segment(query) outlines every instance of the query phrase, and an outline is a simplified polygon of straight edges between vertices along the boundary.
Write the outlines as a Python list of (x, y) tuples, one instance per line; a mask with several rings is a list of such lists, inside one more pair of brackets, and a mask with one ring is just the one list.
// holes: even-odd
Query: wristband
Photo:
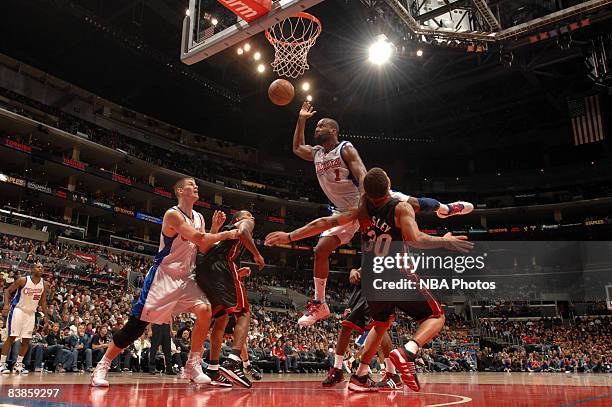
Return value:
[(288, 234), (289, 242), (292, 242), (291, 236), (291, 232), (289, 233)]

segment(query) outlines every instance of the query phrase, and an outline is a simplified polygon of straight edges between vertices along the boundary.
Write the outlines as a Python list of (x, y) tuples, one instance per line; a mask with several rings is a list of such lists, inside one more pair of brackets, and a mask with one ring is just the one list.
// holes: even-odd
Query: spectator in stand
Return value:
[(179, 352), (173, 355), (173, 363), (180, 367), (184, 367), (188, 357), (191, 347), (191, 331), (188, 329), (184, 329), (180, 338), (176, 337), (173, 338), (176, 347)]

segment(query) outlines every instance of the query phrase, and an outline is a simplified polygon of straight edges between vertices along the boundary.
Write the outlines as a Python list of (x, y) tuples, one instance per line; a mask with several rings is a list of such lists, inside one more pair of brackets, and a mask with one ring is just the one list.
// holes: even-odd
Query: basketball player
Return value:
[[(210, 301), (215, 320), (210, 337), (210, 354), (207, 374), (212, 380), (211, 384), (216, 386), (231, 387), (229, 378), (245, 387), (250, 388), (252, 384), (245, 374), (241, 352), (246, 342), (250, 319), (250, 307), (247, 299), (245, 287), (240, 278), (239, 269), (236, 264), (246, 248), (251, 254), (259, 269), (263, 269), (265, 262), (254, 242), (252, 236), (255, 220), (251, 213), (244, 209), (235, 213), (232, 223), (223, 228), (227, 231), (237, 231), (237, 240), (228, 241), (218, 244), (198, 257), (195, 273), (196, 282)], [(233, 334), (232, 350), (228, 360), (219, 366), (222, 341), (230, 314), (236, 319)]]
[[(473, 243), (467, 241), (465, 236), (453, 236), (449, 233), (441, 237), (430, 236), (419, 231), (415, 218), (415, 212), (410, 204), (393, 197), (390, 188), (390, 180), (381, 168), (373, 168), (365, 175), (363, 184), (365, 193), (359, 207), (324, 218), (320, 218), (292, 232), (273, 232), (266, 237), (266, 245), (282, 244), (310, 237), (329, 229), (359, 221), (370, 226), (368, 232), (361, 237), (372, 242), (384, 234), (390, 235), (393, 241), (404, 241), (411, 246), (424, 249), (441, 247), (460, 252), (467, 252), (473, 247)], [(418, 350), (436, 336), (445, 323), (444, 315), (440, 305), (426, 289), (416, 291), (420, 300), (403, 302), (385, 301), (367, 301), (373, 321), (373, 327), (368, 335), (360, 365), (356, 373), (352, 375), (348, 388), (354, 391), (374, 391), (378, 389), (368, 374), (369, 364), (376, 353), (392, 321), (395, 308), (399, 308), (415, 320), (420, 322), (419, 327), (411, 339), (402, 347), (391, 351), (390, 358), (400, 373), (403, 382), (414, 391), (420, 391), (420, 386), (416, 374), (414, 361)], [(419, 279), (414, 273), (412, 278)]]
[(213, 217), (212, 233), (205, 233), (205, 223), (202, 215), (193, 210), (193, 204), (199, 199), (198, 188), (193, 178), (182, 178), (174, 186), (174, 191), (179, 203), (165, 212), (162, 225), (159, 251), (145, 278), (139, 298), (134, 304), (128, 322), (114, 334), (112, 343), (92, 374), (92, 386), (108, 387), (106, 375), (112, 361), (127, 347), (142, 335), (149, 323), (163, 324), (171, 322), (172, 315), (188, 312), (195, 314), (197, 318), (192, 333), (190, 354), (184, 370), (184, 377), (197, 384), (210, 384), (210, 378), (203, 373), (201, 366), (203, 344), (209, 330), (211, 315), (210, 304), (191, 276), (194, 267), (198, 246), (206, 247), (218, 241), (235, 238), (237, 233), (233, 231), (216, 232), (225, 219), (225, 215), (217, 211)]
[[(322, 383), (322, 387), (331, 387), (344, 381), (343, 363), (353, 331), (357, 331), (361, 336), (356, 342), (358, 345), (363, 346), (360, 342), (372, 327), (370, 313), (366, 299), (362, 294), (360, 285), (361, 275), (361, 269), (352, 269), (349, 276), (350, 283), (356, 285), (349, 299), (348, 305), (341, 323), (342, 328), (339, 335), (335, 350), (334, 365), (330, 369), (327, 376)], [(385, 364), (385, 375), (380, 382), (376, 383), (376, 387), (381, 390), (402, 390), (402, 382), (399, 376), (396, 372), (393, 362), (389, 359), (389, 355), (392, 349), (392, 340), (386, 333), (381, 343), (381, 351), (384, 356)]]
[[(316, 174), (322, 189), (337, 211), (342, 212), (358, 205), (362, 191), (362, 182), (366, 169), (355, 147), (348, 141), (339, 142), (339, 125), (334, 119), (322, 118), (317, 124), (314, 135), (317, 146), (305, 145), (304, 132), (306, 121), (316, 113), (308, 102), (304, 102), (300, 111), (293, 139), (293, 152), (302, 159), (314, 162)], [(309, 326), (330, 315), (329, 307), (325, 302), (325, 290), (327, 278), (329, 274), (329, 255), (341, 245), (349, 243), (359, 226), (358, 222), (352, 222), (323, 231), (314, 251), (314, 278), (315, 292), (314, 299), (308, 305), (307, 310), (298, 322), (301, 326)], [(448, 204), (442, 204), (437, 200), (429, 198), (416, 198), (403, 195), (412, 206), (422, 212), (434, 212), (441, 218), (457, 215), (465, 215), (473, 210), (473, 204), (460, 201)]]
[[(13, 367), (14, 372), (20, 374), (28, 374), (28, 370), (26, 370), (23, 363), (23, 359), (28, 349), (29, 343), (32, 337), (35, 326), (35, 313), (38, 307), (39, 303), (46, 319), (48, 315), (47, 303), (46, 298), (47, 286), (42, 278), (43, 266), (40, 261), (36, 261), (32, 269), (31, 275), (20, 278), (4, 291), (4, 306), (2, 311), (2, 315), (7, 317), (8, 327), (7, 331), (9, 336), (3, 345), (0, 358), (0, 373), (5, 374), (12, 373), (9, 369), (6, 361), (8, 353), (16, 338), (20, 338), (21, 342), (20, 351), (16, 362)], [(14, 292), (16, 293), (11, 302), (10, 299)]]

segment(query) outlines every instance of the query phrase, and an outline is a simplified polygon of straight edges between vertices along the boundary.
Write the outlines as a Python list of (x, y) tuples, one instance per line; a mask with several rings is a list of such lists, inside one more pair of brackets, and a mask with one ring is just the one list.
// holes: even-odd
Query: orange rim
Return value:
[(271, 27), (265, 30), (265, 35), (266, 37), (271, 44), (278, 44), (282, 45), (287, 46), (287, 45), (296, 46), (310, 42), (316, 40), (322, 31), (322, 26), (319, 19), (312, 15), (308, 13), (304, 12), (300, 12), (295, 15), (288, 18), (304, 18), (310, 20), (316, 24), (317, 28), (314, 36), (304, 41), (290, 42), (286, 42), (278, 40), (271, 35), (270, 32)]

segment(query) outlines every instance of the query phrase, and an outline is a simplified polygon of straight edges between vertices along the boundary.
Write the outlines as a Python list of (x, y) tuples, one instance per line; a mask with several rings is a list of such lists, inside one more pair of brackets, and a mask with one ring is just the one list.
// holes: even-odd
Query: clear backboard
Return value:
[[(181, 61), (188, 65), (196, 63), (235, 45), (254, 35), (255, 35), (280, 22), (323, 1), (324, 0), (282, 0), (272, 1), (270, 11), (254, 19), (249, 22), (237, 16), (236, 11), (248, 18), (257, 13), (248, 6), (254, 0), (190, 0), (183, 23), (183, 28), (181, 44)], [(229, 8), (235, 10), (230, 12)]]

